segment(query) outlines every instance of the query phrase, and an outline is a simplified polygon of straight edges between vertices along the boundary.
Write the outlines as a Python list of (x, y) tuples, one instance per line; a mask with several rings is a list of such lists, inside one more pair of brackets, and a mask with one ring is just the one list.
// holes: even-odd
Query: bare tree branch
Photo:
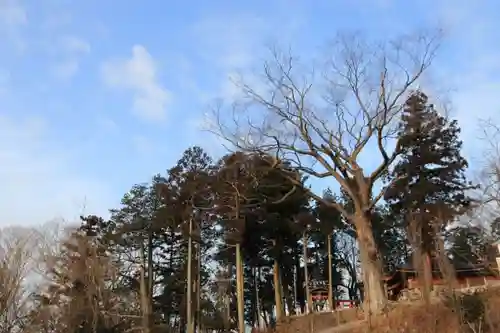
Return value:
[[(308, 188), (304, 189), (306, 193), (316, 200), (341, 212), (356, 228), (360, 249), (360, 257), (363, 264), (365, 289), (368, 293), (365, 301), (369, 308), (368, 314), (384, 307), (384, 292), (381, 284), (382, 264), (371, 229), (370, 213), (387, 188), (382, 188), (379, 193), (373, 193), (376, 184), (400, 154), (400, 139), (396, 137), (399, 129), (400, 117), (409, 95), (418, 88), (418, 83), (433, 60), (439, 41), (438, 35), (405, 36), (383, 43), (369, 43), (358, 35), (339, 35), (329, 49), (329, 53), (320, 71), (313, 65), (306, 71), (300, 60), (292, 54), (271, 50), (271, 60), (265, 63), (261, 82), (257, 87), (244, 83), (238, 84), (244, 98), (232, 103), (229, 112), (221, 106), (214, 111), (215, 133), (227, 141), (235, 148), (243, 151), (274, 156), (270, 166), (284, 170), (291, 167), (314, 178), (330, 178), (336, 181), (352, 200), (354, 211), (351, 215), (336, 202), (325, 199)], [(304, 186), (291, 172), (289, 178), (296, 186)], [(375, 166), (372, 170), (368, 170), (368, 166)]]
[[(356, 197), (361, 189), (371, 194), (375, 184), (399, 154), (399, 143), (394, 137), (397, 130), (397, 121), (409, 93), (418, 88), (417, 84), (434, 57), (439, 40), (437, 36), (406, 36), (381, 44), (370, 44), (357, 35), (339, 35), (330, 48), (331, 53), (327, 58), (319, 78), (314, 68), (307, 73), (298, 59), (291, 54), (272, 49), (271, 60), (264, 64), (263, 81), (258, 87), (239, 82), (244, 98), (233, 103), (229, 115), (223, 107), (215, 109), (215, 133), (231, 143), (235, 147), (246, 151), (261, 152), (275, 155), (279, 161), (275, 166), (288, 163), (305, 173), (316, 178), (333, 177), (351, 197)], [(379, 152), (381, 160), (371, 172), (367, 172), (361, 164), (364, 154), (372, 155), (375, 150)], [(367, 202), (355, 202), (367, 210), (373, 209), (373, 204), (382, 197), (384, 193), (379, 193)], [(324, 202), (330, 206), (336, 203)]]
[(24, 326), (30, 310), (30, 292), (27, 279), (32, 271), (34, 266), (33, 258), (34, 238), (34, 230), (22, 228), (16, 228), (12, 227), (1, 230), (0, 247), (0, 331), (6, 333), (15, 332)]
[(500, 146), (499, 142), (500, 136), (500, 126), (490, 119), (481, 121), (482, 137), (483, 141), (486, 142), (486, 149), (484, 153), (484, 165), (479, 175), (481, 186), (481, 191), (480, 195), (482, 200), (481, 211), (497, 216), (500, 209)]

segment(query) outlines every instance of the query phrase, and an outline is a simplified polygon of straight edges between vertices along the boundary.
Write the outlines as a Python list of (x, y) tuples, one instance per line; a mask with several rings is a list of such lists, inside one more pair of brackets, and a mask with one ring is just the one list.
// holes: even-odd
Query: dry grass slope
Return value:
[(332, 313), (321, 313), (304, 316), (294, 317), (288, 317), (277, 325), (275, 333), (290, 333), (317, 332), (321, 332), (327, 329), (362, 319), (362, 313), (355, 309), (350, 309)]
[(459, 333), (463, 332), (480, 333), (493, 333), (500, 332), (500, 311), (498, 311), (500, 304), (500, 289), (495, 289), (484, 293), (470, 296), (456, 295), (428, 306), (424, 304), (404, 305), (399, 305), (385, 315), (374, 319), (371, 323), (350, 331), (349, 333), (390, 333), (394, 332), (403, 333)]
[(500, 332), (500, 289), (492, 289), (484, 293), (469, 296), (459, 295), (450, 296), (442, 301), (429, 305), (419, 303), (409, 304), (399, 304), (385, 314), (372, 319), (370, 323), (366, 323), (351, 329), (342, 329), (342, 327), (347, 328), (346, 323), (357, 321), (363, 316), (354, 310), (350, 311), (342, 311), (337, 322), (336, 314), (321, 314), (287, 319), (277, 326), (275, 333), (334, 333), (338, 332), (347, 333), (496, 333)]

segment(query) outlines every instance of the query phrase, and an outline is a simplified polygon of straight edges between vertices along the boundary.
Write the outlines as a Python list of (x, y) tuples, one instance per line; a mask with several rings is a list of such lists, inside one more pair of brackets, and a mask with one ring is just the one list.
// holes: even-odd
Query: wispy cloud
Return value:
[(80, 62), (84, 56), (85, 56), (89, 53), (91, 49), (90, 44), (86, 41), (82, 39), (75, 36), (64, 36), (60, 38), (59, 45), (62, 60), (53, 66), (52, 71), (55, 76), (62, 79), (68, 79), (76, 75), (80, 67)]
[(253, 11), (228, 13), (205, 17), (193, 25), (190, 30), (191, 39), (190, 39), (200, 56), (205, 62), (208, 68), (217, 69), (219, 82), (217, 86), (210, 87), (211, 91), (205, 91), (202, 97), (221, 98), (228, 100), (233, 100), (239, 96), (239, 90), (235, 85), (242, 77), (255, 83), (259, 80), (254, 76), (260, 74), (264, 62), (269, 55), (269, 49), (277, 44), (286, 47), (291, 43), (294, 35), (303, 27), (304, 21), (301, 12), (296, 4), (292, 2), (286, 2), (277, 8), (271, 9), (264, 15)]
[(40, 224), (57, 217), (73, 219), (77, 219), (84, 206), (91, 211), (105, 214), (110, 203), (108, 189), (96, 180), (75, 171), (72, 156), (67, 152), (57, 149), (56, 145), (49, 139), (48, 134), (52, 130), (47, 122), (41, 118), (32, 117), (16, 118), (0, 116), (0, 181), (4, 190), (0, 193), (0, 224), (24, 225), (29, 224)]
[(167, 108), (172, 98), (171, 93), (158, 81), (158, 69), (154, 59), (144, 46), (140, 45), (135, 45), (132, 49), (132, 54), (130, 58), (124, 59), (122, 58), (108, 61), (103, 64), (101, 70), (102, 77), (106, 85), (111, 88), (123, 90), (133, 94), (133, 110), (135, 114), (141, 118), (152, 121), (161, 121), (166, 118)]
[(22, 37), (21, 30), (28, 25), (28, 15), (25, 7), (19, 0), (4, 0), (0, 2), (0, 37), (3, 37), (4, 41), (11, 43), (15, 46), (17, 52), (21, 51), (22, 52), (26, 47), (24, 39)]
[(481, 0), (476, 1), (456, 0), (446, 0), (438, 3), (435, 20), (445, 28), (446, 37), (442, 52), (434, 69), (438, 74), (439, 79), (450, 87), (450, 99), (452, 107), (451, 116), (457, 119), (462, 129), (462, 136), (466, 153), (472, 159), (479, 157), (482, 153), (481, 149), (476, 148), (481, 145), (480, 139), (482, 130), (479, 126), (481, 120), (490, 119), (500, 123), (500, 102), (498, 98), (498, 91), (500, 91), (500, 44), (492, 42), (497, 39), (497, 32), (500, 27), (498, 19), (500, 5), (497, 1)]
[(86, 41), (80, 38), (73, 36), (65, 36), (61, 38), (61, 44), (64, 51), (66, 53), (70, 55), (77, 55), (86, 54), (90, 52), (90, 44)]
[[(478, 118), (496, 117), (500, 121), (498, 94), (500, 87), (500, 46), (494, 43), (499, 26), (500, 2), (493, 0), (420, 0), (409, 3), (391, 0), (323, 1), (306, 2), (288, 0), (244, 2), (215, 1), (205, 5), (188, 1), (178, 5), (178, 11), (168, 11), (164, 0), (146, 4), (135, 2), (120, 7), (104, 2), (97, 6), (95, 1), (23, 0), (0, 0), (0, 37), (4, 42), (0, 56), (0, 180), (5, 188), (13, 188), (0, 197), (0, 223), (41, 222), (59, 215), (76, 216), (83, 204), (94, 213), (105, 212), (129, 186), (168, 166), (180, 151), (192, 144), (202, 145), (216, 156), (226, 152), (220, 139), (202, 130), (211, 125), (204, 114), (215, 99), (221, 97), (227, 102), (237, 99), (240, 93), (233, 83), (242, 75), (245, 82), (259, 89), (264, 61), (270, 57), (265, 46), (277, 44), (285, 49), (290, 46), (304, 61), (340, 30), (358, 29), (372, 37), (380, 38), (436, 24), (446, 27), (447, 37), (434, 67), (436, 95), (448, 90), (453, 107), (452, 115), (459, 119), (467, 152), (477, 152)], [(32, 197), (36, 198), (28, 211), (23, 202)], [(125, 159), (127, 166), (117, 171), (116, 165)], [(133, 117), (124, 114), (129, 108)], [(139, 17), (148, 17), (147, 23)]]

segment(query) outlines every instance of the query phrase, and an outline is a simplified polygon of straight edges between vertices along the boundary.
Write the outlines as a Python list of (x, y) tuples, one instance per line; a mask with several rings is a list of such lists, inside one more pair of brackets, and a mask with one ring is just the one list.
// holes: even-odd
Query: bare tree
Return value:
[[(242, 82), (237, 82), (242, 92), (242, 99), (231, 104), (231, 115), (227, 114), (223, 105), (216, 110), (215, 132), (238, 149), (274, 155), (272, 167), (285, 169), (290, 164), (302, 172), (319, 179), (332, 178), (341, 186), (353, 201), (355, 213), (349, 214), (339, 203), (324, 200), (321, 196), (310, 189), (306, 189), (311, 197), (342, 212), (357, 230), (364, 278), (366, 307), (370, 313), (380, 311), (385, 305), (386, 297), (382, 281), (382, 263), (372, 234), (370, 213), (383, 194), (386, 188), (376, 191), (378, 182), (400, 153), (399, 144), (395, 135), (402, 108), (410, 92), (418, 88), (419, 80), (428, 68), (435, 54), (439, 39), (436, 35), (405, 36), (388, 42), (371, 44), (354, 33), (353, 35), (339, 35), (331, 48), (332, 52), (319, 73), (313, 68), (308, 74), (298, 59), (291, 54), (272, 50), (272, 60), (265, 63), (263, 79), (259, 86), (251, 86)], [(300, 182), (295, 179), (296, 186), (300, 186)], [(379, 153), (378, 162), (374, 153)]]
[(130, 310), (135, 300), (125, 303), (117, 289), (118, 279), (118, 271), (106, 250), (99, 241), (80, 230), (74, 230), (66, 239), (61, 239), (62, 243), (56, 251), (54, 246), (52, 253), (46, 252), (44, 257), (46, 266), (44, 283), (40, 283), (39, 290), (33, 300), (36, 306), (30, 317), (32, 330), (39, 332), (50, 332), (63, 330), (69, 332), (83, 330), (94, 332), (104, 329), (111, 330), (130, 323), (126, 322), (132, 317), (136, 322), (141, 316)]
[(30, 309), (30, 295), (29, 282), (30, 274), (34, 269), (33, 252), (34, 238), (35, 234), (34, 230), (22, 228), (6, 228), (0, 231), (0, 332), (11, 333), (22, 331), (27, 323), (28, 316)]
[(482, 169), (480, 176), (482, 185), (483, 207), (486, 213), (495, 214), (494, 218), (498, 217), (498, 211), (500, 208), (500, 146), (499, 142), (500, 136), (500, 126), (491, 120), (480, 121), (484, 132), (484, 140), (487, 144), (487, 148), (485, 152), (485, 164)]

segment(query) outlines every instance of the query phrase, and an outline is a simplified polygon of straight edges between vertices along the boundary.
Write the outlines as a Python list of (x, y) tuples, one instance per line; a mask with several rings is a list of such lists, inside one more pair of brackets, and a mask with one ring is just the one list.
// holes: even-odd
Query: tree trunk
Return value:
[(303, 289), (304, 291), (303, 284), (302, 285), (303, 280), (300, 275), (300, 254), (296, 253), (294, 258), (295, 262), (294, 264), (295, 266), (295, 271), (294, 292), (294, 309), (296, 313), (294, 314), (300, 314), (296, 311), (300, 308), (301, 312), (305, 305), (303, 301), (304, 298), (301, 296), (299, 301), (299, 290), (301, 291), (300, 294), (303, 295)]
[[(456, 277), (456, 273), (454, 268), (448, 257), (447, 257), (445, 248), (444, 241), (441, 237), (436, 237), (435, 242), (436, 252), (436, 256), (438, 259), (439, 269), (444, 279), (447, 283), (449, 288), (454, 288), (457, 284)], [(436, 226), (435, 233), (437, 235), (439, 231)]]
[(142, 327), (142, 332), (146, 333), (150, 333), (150, 315), (149, 311), (150, 307), (150, 301), (148, 297), (148, 291), (146, 279), (145, 274), (146, 276), (146, 255), (143, 242), (141, 241), (141, 254), (140, 277), (140, 295), (142, 315), (141, 317)]
[(426, 305), (430, 305), (430, 301), (432, 288), (432, 278), (433, 280), (432, 271), (431, 257), (428, 251), (424, 251), (423, 255), (421, 256), (423, 263), (422, 261), (423, 269), (423, 278), (424, 282), (422, 288), (423, 298), (426, 304)]
[(192, 289), (193, 285), (192, 272), (192, 243), (192, 219), (190, 219), (189, 222), (188, 248), (187, 269), (187, 277), (186, 281), (187, 285), (187, 290), (186, 295), (187, 293), (186, 309), (187, 333), (194, 333), (194, 329), (192, 311)]
[(304, 277), (306, 304), (306, 314), (307, 314), (313, 311), (313, 307), (312, 300), (310, 292), (309, 283), (308, 262), (308, 256), (307, 252), (308, 244), (308, 237), (306, 232), (304, 232), (303, 235), (303, 246), (304, 268)]
[(333, 311), (335, 308), (333, 301), (333, 279), (332, 264), (333, 266), (332, 259), (332, 235), (331, 233), (327, 236), (328, 266), (328, 299), (330, 311)]
[(238, 333), (245, 333), (244, 310), (244, 293), (243, 282), (244, 284), (243, 277), (243, 267), (241, 249), (241, 244), (237, 242), (236, 247), (236, 266), (237, 298), (237, 305), (238, 327)]
[(261, 302), (260, 288), (261, 276), (261, 268), (257, 266), (256, 283), (256, 299), (257, 305), (256, 303), (257, 308), (258, 322), (258, 326), (259, 330), (265, 329), (265, 324), (263, 316), (263, 312)]
[(148, 319), (148, 323), (151, 327), (153, 318), (152, 319), (153, 313), (153, 302), (152, 302), (154, 291), (154, 284), (153, 261), (153, 231), (151, 230), (151, 226), (149, 226), (148, 235), (148, 246), (147, 250), (148, 254), (148, 261), (147, 259), (148, 268), (147, 272), (148, 276), (147, 294), (148, 302), (148, 314), (150, 318)]
[(229, 332), (231, 328), (231, 299), (230, 301), (231, 293), (231, 283), (230, 283), (232, 275), (232, 267), (229, 263), (227, 267), (227, 273), (226, 271), (224, 282), (224, 286), (223, 290), (224, 290), (223, 296), (224, 302), (224, 315), (223, 317), (225, 332)]
[(355, 217), (355, 225), (357, 230), (361, 263), (363, 272), (364, 306), (365, 312), (368, 316), (379, 313), (385, 308), (387, 301), (387, 296), (384, 290), (384, 285), (382, 271), (382, 264), (371, 228), (371, 223), (369, 215), (365, 214), (357, 214)]
[(201, 296), (202, 298), (201, 291), (201, 245), (202, 244), (198, 243), (197, 248), (197, 268), (196, 283), (197, 281), (196, 288), (196, 327), (200, 330), (202, 329), (201, 316)]
[(288, 288), (285, 288), (283, 292), (284, 294), (286, 305), (288, 313), (284, 313), (288, 316), (293, 315), (295, 310), (293, 309), (295, 308), (294, 303), (294, 299), (292, 295), (290, 295), (290, 290), (289, 292)]
[(277, 260), (274, 260), (274, 268), (273, 277), (275, 298), (276, 314), (276, 321), (278, 321), (282, 318), (283, 314), (283, 304), (281, 292), (280, 279), (280, 269), (279, 264)]

